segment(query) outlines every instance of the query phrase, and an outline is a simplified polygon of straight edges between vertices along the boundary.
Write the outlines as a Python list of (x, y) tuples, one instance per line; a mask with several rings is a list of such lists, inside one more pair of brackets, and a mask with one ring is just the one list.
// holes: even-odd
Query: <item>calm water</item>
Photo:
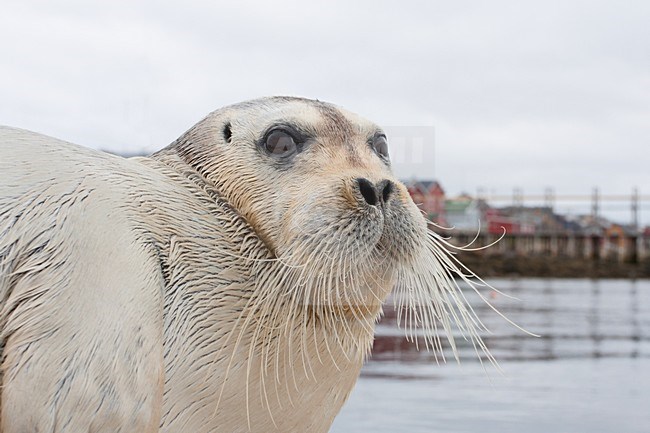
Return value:
[(365, 366), (356, 388), (332, 427), (331, 432), (390, 432), (573, 433), (577, 432), (650, 433), (650, 281), (517, 279), (489, 281), (493, 286), (520, 299), (516, 302), (491, 292), (492, 303), (511, 318), (541, 338), (528, 337), (476, 302), (479, 315), (493, 332), (484, 338), (500, 364), (502, 374), (489, 365), (482, 367), (469, 345), (461, 346), (461, 366), (452, 361), (437, 366), (431, 353), (417, 351), (396, 332), (390, 316), (379, 326), (373, 359)]

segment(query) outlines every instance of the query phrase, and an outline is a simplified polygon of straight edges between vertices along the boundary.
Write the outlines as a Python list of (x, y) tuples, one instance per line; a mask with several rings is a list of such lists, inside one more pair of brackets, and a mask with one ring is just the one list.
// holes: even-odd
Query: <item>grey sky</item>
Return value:
[[(590, 194), (594, 185), (604, 193), (628, 193), (636, 185), (642, 194), (650, 194), (650, 1), (451, 2), (447, 1), (395, 2), (240, 2), (229, 6), (210, 1), (160, 2), (113, 1), (109, 2), (4, 0), (0, 16), (0, 123), (30, 129), (91, 147), (122, 151), (152, 151), (169, 143), (207, 113), (223, 105), (265, 95), (284, 94), (304, 96), (334, 102), (384, 125), (395, 141), (391, 143), (397, 173), (403, 178), (436, 176), (449, 193), (476, 192), (478, 186), (499, 194), (510, 194), (514, 186), (539, 195), (547, 185), (559, 193)], [(419, 142), (424, 148), (399, 149), (404, 137)], [(644, 221), (650, 212), (646, 204)]]

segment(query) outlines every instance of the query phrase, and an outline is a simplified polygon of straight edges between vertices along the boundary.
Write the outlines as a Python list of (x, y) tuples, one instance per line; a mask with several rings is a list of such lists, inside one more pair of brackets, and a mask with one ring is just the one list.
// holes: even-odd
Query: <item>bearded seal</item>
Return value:
[(274, 97), (236, 104), (211, 113), (167, 147), (150, 156), (125, 159), (19, 129), (0, 127), (0, 349), (2, 358), (0, 430), (6, 433), (30, 431), (151, 432), (327, 431), (353, 387), (373, 341), (373, 331), (384, 301), (394, 287), (402, 325), (412, 332), (419, 328), (428, 347), (442, 349), (436, 329), (441, 325), (454, 348), (452, 330), (454, 323), (479, 347), (485, 348), (478, 334), (481, 327), (453, 277), (477, 284), (433, 231), (392, 171), (385, 132), (373, 123), (334, 105), (300, 98)]

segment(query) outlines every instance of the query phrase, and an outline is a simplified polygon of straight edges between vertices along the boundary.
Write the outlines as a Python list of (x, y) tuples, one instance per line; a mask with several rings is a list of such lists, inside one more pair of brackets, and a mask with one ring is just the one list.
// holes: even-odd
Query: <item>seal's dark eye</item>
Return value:
[(389, 160), (388, 144), (385, 136), (379, 135), (374, 137), (372, 144), (373, 149), (382, 157)]
[(268, 135), (264, 144), (264, 147), (267, 152), (273, 156), (282, 157), (288, 156), (296, 153), (297, 149), (296, 143), (292, 136), (281, 130), (275, 130)]

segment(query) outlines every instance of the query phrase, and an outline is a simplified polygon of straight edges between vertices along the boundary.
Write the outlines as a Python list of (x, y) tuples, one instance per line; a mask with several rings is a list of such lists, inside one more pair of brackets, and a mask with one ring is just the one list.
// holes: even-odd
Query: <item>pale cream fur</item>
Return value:
[[(426, 222), (390, 169), (368, 145), (368, 137), (380, 130), (376, 125), (324, 103), (292, 98), (268, 98), (225, 108), (208, 116), (168, 147), (148, 158), (124, 159), (18, 129), (0, 128), (0, 313), (2, 368), (0, 432), (101, 432), (326, 432), (349, 394), (372, 344), (374, 325), (393, 285), (410, 299), (405, 304), (406, 324), (432, 331), (440, 322), (447, 332), (454, 321), (474, 339), (478, 325), (447, 275), (465, 275), (428, 230)], [(258, 143), (265, 130), (275, 123), (301, 124), (314, 138), (290, 164), (279, 166), (261, 152)], [(365, 206), (354, 183), (360, 176), (376, 183), (389, 178), (396, 187), (385, 210)], [(440, 341), (430, 334), (424, 339), (436, 348)]]

